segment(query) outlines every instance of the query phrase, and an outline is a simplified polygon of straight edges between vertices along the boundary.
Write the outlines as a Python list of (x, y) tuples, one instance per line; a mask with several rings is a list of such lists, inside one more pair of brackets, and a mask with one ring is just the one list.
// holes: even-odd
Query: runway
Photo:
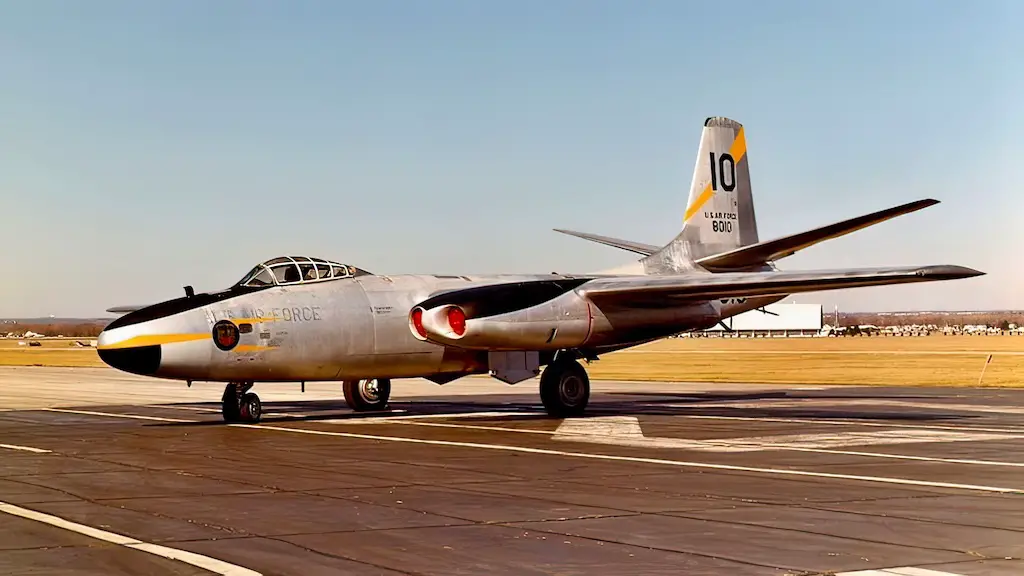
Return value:
[(883, 576), (1016, 575), (1024, 570), (1024, 391), (968, 388), (810, 387), (676, 383), (597, 382), (588, 417), (563, 421), (541, 414), (535, 381), (509, 386), (484, 378), (443, 385), (397, 381), (390, 414), (355, 414), (346, 408), (336, 383), (311, 383), (303, 395), (292, 385), (257, 385), (266, 412), (260, 425), (224, 425), (219, 416), (219, 385), (183, 384), (129, 377), (104, 369), (0, 369), (0, 574), (354, 574), (358, 575), (547, 574), (679, 574)]

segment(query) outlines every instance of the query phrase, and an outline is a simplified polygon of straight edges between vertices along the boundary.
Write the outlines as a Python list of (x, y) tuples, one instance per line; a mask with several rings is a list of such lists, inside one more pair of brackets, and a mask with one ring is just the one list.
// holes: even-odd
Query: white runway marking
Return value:
[(647, 448), (670, 448), (717, 452), (742, 452), (791, 449), (819, 449), (863, 445), (1002, 440), (1020, 438), (1020, 435), (923, 430), (848, 432), (709, 439), (701, 440), (678, 438), (654, 438), (645, 436), (637, 418), (633, 416), (612, 416), (581, 419), (563, 420), (552, 439)]
[(980, 404), (962, 404), (931, 402), (926, 402), (881, 398), (845, 399), (835, 399), (824, 397), (814, 397), (798, 399), (780, 399), (766, 398), (757, 402), (734, 402), (726, 400), (719, 400), (704, 402), (697, 404), (673, 404), (674, 407), (693, 407), (697, 406), (716, 407), (725, 407), (747, 409), (759, 409), (783, 407), (788, 408), (807, 408), (812, 406), (825, 407), (831, 409), (840, 409), (856, 406), (895, 406), (911, 408), (1021, 415), (1024, 414), (1024, 407), (1012, 406), (996, 406)]
[(5, 444), (0, 444), (0, 448), (37, 453), (52, 453), (48, 450), (24, 446)]
[(888, 477), (882, 477), (785, 469), (779, 469), (678, 460), (577, 452), (497, 444), (438, 440), (326, 431), (310, 429), (263, 425), (243, 424), (230, 424), (229, 426), (249, 428), (258, 430), (329, 436), (404, 443), (457, 447), (548, 455), (586, 459), (642, 463), (688, 468), (740, 471), (785, 476), (792, 476), (837, 479), (926, 487), (947, 488), (984, 492), (1024, 494), (1024, 489), (940, 482)]
[(177, 419), (131, 414), (127, 414), (80, 410), (65, 409), (55, 408), (42, 408), (43, 411), (74, 414), (133, 419), (156, 421), (185, 423), (186, 422), (196, 422), (195, 420)]
[(848, 572), (835, 573), (835, 576), (964, 576), (960, 574), (938, 571), (928, 569), (911, 567), (899, 567), (893, 568), (867, 570), (863, 570)]
[[(773, 422), (788, 423), (875, 427), (964, 431), (1003, 433), (1024, 435), (1024, 427), (989, 427), (967, 426), (908, 424), (881, 422), (870, 422), (859, 419), (843, 419), (840, 415), (829, 419), (743, 416), (721, 416), (682, 414), (673, 414), (671, 418), (682, 418), (724, 420)], [(700, 405), (686, 405), (682, 404), (662, 405), (648, 404), (644, 406), (655, 408), (660, 408), (665, 406), (679, 408), (700, 408)]]
[(225, 576), (263, 576), (258, 572), (209, 557), (181, 550), (144, 542), (136, 539), (73, 522), (54, 516), (2, 502), (0, 502), (0, 512), (40, 522), (100, 540), (165, 558), (185, 563)]
[[(783, 450), (868, 457), (961, 464), (994, 466), (1001, 467), (1024, 467), (1024, 463), (986, 460), (916, 456), (910, 455), (857, 451), (811, 448), (788, 446), (777, 448)], [(393, 423), (399, 424), (432, 427), (456, 428), (544, 435), (549, 436), (552, 432), (545, 430), (496, 426), (461, 424), (438, 422), (424, 422), (401, 421)], [(576, 440), (576, 438), (568, 438), (568, 436), (575, 433), (571, 429), (559, 431), (567, 436), (565, 440)], [(1013, 436), (1013, 438), (1024, 438), (1024, 436)]]
[(700, 355), (715, 354), (738, 355), (744, 354), (753, 355), (862, 355), (926, 355), (949, 356), (980, 356), (984, 357), (990, 354), (997, 356), (1017, 356), (1024, 355), (1022, 351), (1000, 351), (996, 352), (976, 350), (956, 350), (952, 351), (930, 350), (794, 350), (774, 350), (767, 349), (763, 350), (623, 350), (615, 352), (620, 355), (631, 354), (641, 354)]
[[(392, 423), (413, 424), (408, 420), (451, 418), (496, 417), (513, 415), (520, 416), (534, 416), (545, 415), (545, 413), (519, 410), (507, 410), (505, 411), (487, 411), (452, 413), (437, 413), (374, 417), (360, 417), (320, 420), (321, 423), (340, 424), (379, 424)], [(431, 423), (421, 423), (425, 425), (431, 425)]]

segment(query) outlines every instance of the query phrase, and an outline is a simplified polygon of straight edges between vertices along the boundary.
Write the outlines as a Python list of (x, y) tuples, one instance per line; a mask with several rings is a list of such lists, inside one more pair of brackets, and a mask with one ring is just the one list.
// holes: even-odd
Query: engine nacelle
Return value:
[(455, 304), (443, 304), (427, 310), (417, 306), (410, 313), (410, 329), (417, 338), (444, 345), (470, 349), (489, 350), (555, 350), (580, 347), (585, 343), (590, 333), (592, 316), (590, 303), (572, 290), (551, 300), (527, 308), (490, 316), (474, 317), (462, 306)]

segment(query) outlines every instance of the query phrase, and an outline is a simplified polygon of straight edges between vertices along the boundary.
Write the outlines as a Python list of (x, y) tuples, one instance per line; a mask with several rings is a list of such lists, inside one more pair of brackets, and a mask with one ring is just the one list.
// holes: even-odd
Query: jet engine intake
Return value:
[(481, 350), (554, 350), (578, 347), (585, 342), (590, 332), (591, 318), (589, 303), (572, 290), (552, 300), (523, 309), (487, 316), (474, 316), (471, 310), (486, 310), (481, 307), (465, 307), (454, 304), (446, 304), (425, 309), (419, 305), (410, 311), (410, 329), (415, 337), (442, 345)]

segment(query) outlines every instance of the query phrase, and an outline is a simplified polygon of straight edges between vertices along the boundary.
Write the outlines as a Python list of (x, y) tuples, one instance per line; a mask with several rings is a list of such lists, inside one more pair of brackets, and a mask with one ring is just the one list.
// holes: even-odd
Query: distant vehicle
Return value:
[[(128, 313), (109, 324), (98, 338), (99, 355), (108, 365), (127, 372), (169, 379), (227, 382), (221, 402), (224, 420), (258, 422), (263, 408), (257, 395), (249, 391), (255, 382), (341, 381), (346, 402), (357, 411), (384, 410), (388, 404), (392, 379), (422, 377), (443, 384), (467, 375), (485, 373), (510, 385), (540, 375), (540, 398), (549, 414), (560, 417), (582, 415), (589, 401), (591, 383), (580, 360), (592, 361), (603, 354), (684, 332), (709, 328), (732, 316), (782, 300), (789, 294), (856, 287), (969, 278), (983, 272), (951, 265), (779, 272), (774, 262), (812, 245), (935, 204), (937, 200), (921, 200), (775, 240), (759, 241), (743, 126), (729, 118), (713, 117), (705, 120), (682, 230), (664, 247), (574, 231), (558, 231), (640, 254), (642, 258), (623, 268), (588, 274), (493, 275), (489, 276), (377, 275), (350, 265), (307, 257), (279, 257), (257, 265), (236, 284), (219, 292), (197, 294), (188, 286), (184, 297), (144, 307), (116, 307), (108, 311)], [(424, 249), (442, 249), (424, 240)]]

